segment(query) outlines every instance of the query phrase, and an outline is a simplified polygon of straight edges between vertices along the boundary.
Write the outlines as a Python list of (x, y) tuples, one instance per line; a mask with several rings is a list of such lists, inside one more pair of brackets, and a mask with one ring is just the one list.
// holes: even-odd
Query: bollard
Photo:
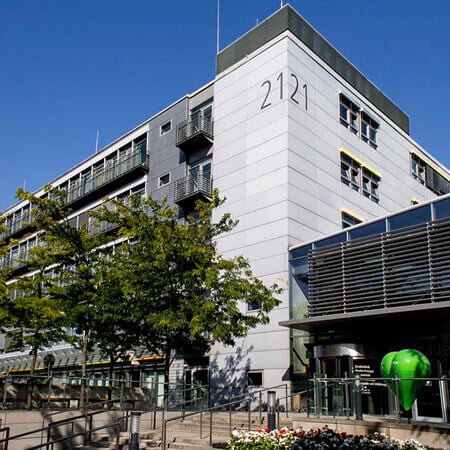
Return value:
[(129, 450), (139, 450), (139, 437), (140, 419), (141, 413), (139, 412), (131, 412), (130, 436), (129, 439)]
[(276, 393), (275, 391), (268, 391), (267, 394), (267, 406), (268, 418), (267, 422), (269, 430), (271, 431), (275, 429), (275, 419), (276, 421), (275, 415)]

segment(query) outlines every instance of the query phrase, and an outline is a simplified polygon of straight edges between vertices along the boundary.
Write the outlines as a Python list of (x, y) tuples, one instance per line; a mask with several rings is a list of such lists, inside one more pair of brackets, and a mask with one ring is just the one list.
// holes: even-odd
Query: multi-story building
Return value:
[[(88, 219), (87, 211), (99, 206), (107, 195), (110, 199), (141, 192), (161, 199), (165, 194), (180, 210), (180, 221), (198, 197), (208, 199), (214, 186), (227, 200), (216, 213), (228, 212), (240, 222), (234, 231), (219, 240), (219, 250), (226, 256), (242, 254), (250, 260), (254, 273), (267, 283), (286, 283), (280, 305), (272, 311), (270, 323), (254, 330), (234, 347), (215, 345), (208, 354), (176, 361), (173, 366), (173, 378), (209, 383), (213, 387), (232, 386), (237, 390), (253, 386), (271, 386), (309, 375), (307, 339), (278, 324), (290, 318), (288, 248), (338, 231), (343, 227), (371, 220), (449, 192), (449, 171), (409, 136), (409, 118), (402, 111), (335, 49), (290, 6), (286, 5), (219, 53), (215, 79), (195, 92), (182, 98), (51, 182), (55, 186), (66, 189), (68, 202), (74, 210), (72, 219), (74, 226)], [(29, 210), (27, 203), (17, 203), (6, 211), (8, 234), (20, 240), (4, 263), (14, 265), (18, 255), (22, 258), (36, 242), (35, 236), (21, 240)], [(158, 358), (145, 356), (133, 370), (135, 379), (152, 380), (159, 376)], [(3, 368), (11, 368), (17, 359), (1, 357)], [(70, 363), (60, 362), (61, 366), (76, 369), (76, 354)], [(248, 314), (259, 308), (257, 303), (248, 307)]]

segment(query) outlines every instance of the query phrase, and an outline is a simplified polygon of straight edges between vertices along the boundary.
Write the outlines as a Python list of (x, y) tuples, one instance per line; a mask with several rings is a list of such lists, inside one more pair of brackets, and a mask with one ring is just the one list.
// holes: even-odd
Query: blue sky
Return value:
[[(102, 147), (188, 92), (192, 92), (214, 77), (216, 42), (216, 0), (119, 0), (0, 0), (0, 211), (13, 204), (15, 191), (20, 186), (35, 190), (93, 153), (98, 129)], [(291, 0), (290, 4), (345, 56), (410, 116), (411, 136), (449, 167), (450, 160), (450, 141), (448, 132), (450, 125), (450, 0), (383, 0), (354, 4), (333, 0)], [(279, 8), (280, 0), (221, 0), (221, 48), (230, 43)]]

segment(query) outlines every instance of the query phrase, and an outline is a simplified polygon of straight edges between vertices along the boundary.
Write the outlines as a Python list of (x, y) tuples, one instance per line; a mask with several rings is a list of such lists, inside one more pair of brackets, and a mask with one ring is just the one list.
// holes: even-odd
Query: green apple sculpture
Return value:
[[(424, 378), (424, 380), (398, 380), (398, 400), (407, 412), (410, 409), (418, 394), (425, 384), (426, 380), (430, 373), (430, 363), (427, 357), (419, 351), (412, 349), (404, 349), (399, 351), (386, 354), (383, 358), (381, 364), (381, 375), (385, 378), (418, 378)], [(397, 395), (395, 381), (393, 380), (386, 380), (386, 383), (395, 395)]]

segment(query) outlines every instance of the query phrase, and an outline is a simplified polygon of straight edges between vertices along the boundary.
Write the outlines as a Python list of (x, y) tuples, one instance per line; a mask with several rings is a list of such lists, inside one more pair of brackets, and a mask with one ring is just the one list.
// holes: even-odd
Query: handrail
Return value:
[[(45, 420), (49, 417), (51, 417), (71, 411), (71, 409), (64, 409), (62, 410), (56, 411), (48, 413), (43, 416), (42, 427), (44, 427)], [(106, 404), (115, 402), (117, 400), (107, 400), (100, 402), (96, 403), (92, 403), (88, 405), (85, 406), (87, 407), (91, 407), (96, 405), (101, 406), (105, 405)], [(103, 412), (105, 411), (98, 411), (89, 413), (87, 412), (77, 417), (85, 417), (86, 415)], [(57, 422), (52, 422), (55, 423)]]
[(101, 414), (107, 412), (105, 411), (95, 411), (84, 414), (81, 414), (77, 416), (70, 417), (53, 422), (49, 422), (48, 426), (53, 428), (61, 425), (65, 423), (69, 423), (78, 419), (82, 418), (91, 417), (95, 415)]
[[(245, 402), (248, 406), (249, 424), (250, 427), (251, 402), (255, 394), (260, 394), (265, 391), (285, 387), (287, 393), (287, 382), (273, 387), (264, 388), (260, 390), (245, 394), (241, 394), (234, 400), (197, 411), (166, 419), (163, 416), (162, 425), (162, 449), (166, 450), (167, 430), (167, 423), (177, 420), (196, 415), (200, 415), (201, 418), (204, 413), (210, 413), (210, 445), (212, 445), (212, 413), (214, 411), (228, 407), (230, 414), (230, 429), (231, 427), (231, 406)], [(261, 418), (261, 403), (259, 406), (259, 414)], [(202, 434), (202, 421), (200, 424), (200, 434)], [(241, 398), (245, 395), (251, 398)]]
[(5, 433), (6, 445), (5, 444), (4, 449), (2, 446), (2, 450), (8, 450), (8, 446), (10, 430), (10, 427), (2, 427), (4, 428), (0, 428), (0, 433)]
[[(43, 443), (30, 447), (26, 447), (25, 450), (35, 450), (52, 445), (52, 450), (54, 444), (80, 436), (92, 434), (92, 433), (97, 431), (114, 427), (118, 427), (121, 425), (122, 419), (119, 419), (119, 421), (109, 424), (101, 426), (80, 432), (74, 433), (70, 435), (62, 437)], [(116, 439), (118, 439), (118, 434), (116, 430)]]
[(8, 436), (4, 438), (0, 438), (0, 444), (13, 440), (35, 434), (41, 433), (41, 444), (43, 437), (45, 431), (50, 432), (55, 428), (65, 423), (75, 422), (77, 420), (81, 418), (85, 418), (89, 417), (89, 418), (95, 415), (107, 412), (108, 411), (95, 411), (92, 412), (61, 420), (56, 422), (51, 422), (45, 427), (40, 428), (17, 434), (12, 436)]
[(425, 377), (427, 378), (419, 377), (358, 377), (340, 377), (342, 378), (334, 377), (335, 378), (327, 377), (318, 377), (309, 379), (308, 381), (315, 381), (313, 380), (322, 381), (328, 381), (337, 382), (354, 381), (359, 380), (360, 382), (381, 381), (401, 381), (405, 380), (414, 381), (450, 381), (450, 377), (444, 375), (441, 377)]
[(247, 396), (254, 396), (255, 394), (259, 394), (263, 392), (284, 387), (286, 392), (288, 387), (287, 383), (284, 383), (270, 387), (264, 388), (259, 390), (253, 391), (246, 393), (240, 394), (233, 396), (228, 400), (230, 401), (240, 398), (244, 398)]

